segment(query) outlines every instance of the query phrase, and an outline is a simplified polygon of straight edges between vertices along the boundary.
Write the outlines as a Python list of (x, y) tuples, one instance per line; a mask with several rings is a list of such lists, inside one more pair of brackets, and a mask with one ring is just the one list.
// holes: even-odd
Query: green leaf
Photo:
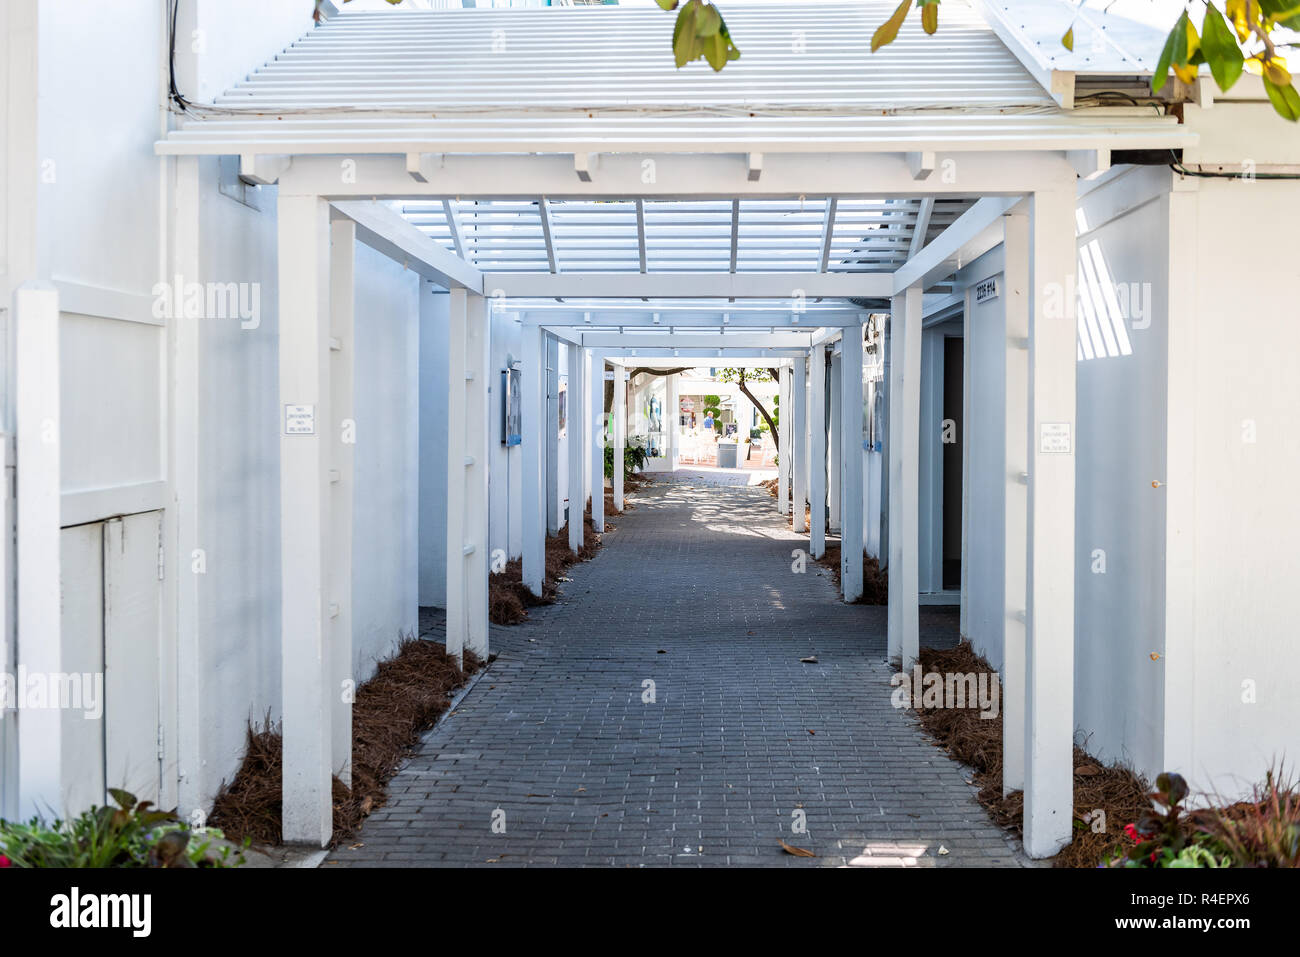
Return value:
[(1169, 34), (1152, 77), (1151, 86), (1153, 93), (1159, 93), (1167, 81), (1171, 64), (1178, 62), (1185, 63), (1187, 58), (1187, 26), (1189, 19), (1185, 10)]
[(661, 8), (666, 11), (670, 11), (677, 8), (679, 0), (655, 0)]
[(914, 0), (903, 0), (891, 17), (874, 32), (871, 42), (871, 52), (876, 52), (879, 48), (892, 42), (896, 38), (900, 28), (912, 6)]
[(1269, 98), (1276, 112), (1284, 118), (1293, 122), (1300, 120), (1300, 95), (1292, 85), (1279, 86), (1264, 76), (1263, 81)]
[(1071, 26), (1062, 37), (1061, 40), (1062, 45), (1068, 50), (1072, 52), (1074, 48), (1074, 41), (1073, 26)]
[(924, 31), (928, 35), (932, 35), (938, 30), (938, 14), (939, 10), (938, 6), (939, 0), (922, 0), (922, 22)]
[(1207, 7), (1203, 25), (1201, 46), (1215, 81), (1221, 91), (1227, 92), (1239, 78), (1244, 68), (1244, 56), (1238, 44), (1234, 33), (1217, 7), (1210, 3)]
[(1260, 8), (1267, 18), (1275, 21), (1288, 29), (1300, 29), (1300, 6), (1296, 5), (1295, 0), (1257, 0)]
[(717, 35), (722, 24), (722, 19), (716, 8), (711, 4), (706, 4), (701, 6), (696, 16), (696, 35), (702, 37), (711, 37)]
[(673, 41), (676, 65), (679, 69), (699, 56), (695, 27), (696, 7), (695, 3), (688, 3), (680, 9), (675, 28)]

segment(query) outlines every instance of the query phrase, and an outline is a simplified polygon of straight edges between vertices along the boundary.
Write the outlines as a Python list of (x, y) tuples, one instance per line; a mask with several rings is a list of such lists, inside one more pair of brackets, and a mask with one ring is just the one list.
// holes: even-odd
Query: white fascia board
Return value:
[(442, 247), (392, 209), (377, 202), (344, 201), (331, 204), (335, 213), (356, 222), (356, 239), (397, 262), (401, 262), (428, 280), (449, 288), (454, 286), (482, 295), (484, 291), (484, 276), (478, 269)]
[(861, 324), (863, 314), (849, 310), (830, 312), (818, 311), (799, 314), (800, 323), (792, 325), (790, 310), (746, 313), (728, 312), (725, 322), (722, 314), (726, 311), (679, 314), (661, 312), (657, 323), (652, 314), (633, 314), (609, 311), (597, 305), (592, 311), (591, 322), (587, 321), (583, 312), (554, 313), (543, 310), (526, 312), (522, 319), (525, 326), (542, 326), (548, 329), (582, 327), (597, 329), (611, 327), (626, 328), (647, 331), (674, 328), (693, 328), (764, 329), (777, 328), (786, 329), (839, 328)]
[(1058, 69), (1041, 56), (1025, 35), (1007, 18), (1003, 6), (993, 0), (971, 0), (972, 4), (1007, 48), (1020, 62), (1040, 86), (1064, 109), (1074, 109), (1074, 99), (1075, 71)]
[(760, 350), (771, 348), (811, 349), (812, 339), (811, 333), (735, 333), (721, 334), (695, 333), (674, 335), (665, 330), (662, 334), (640, 334), (609, 332), (591, 332), (582, 335), (582, 345), (586, 348), (605, 350), (650, 349), (661, 348), (737, 349)]

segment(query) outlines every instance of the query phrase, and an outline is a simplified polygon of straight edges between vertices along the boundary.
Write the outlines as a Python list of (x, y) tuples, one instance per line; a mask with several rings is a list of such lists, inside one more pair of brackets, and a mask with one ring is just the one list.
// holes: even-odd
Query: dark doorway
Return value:
[(942, 534), (942, 589), (947, 590), (959, 590), (961, 583), (962, 530), (962, 485), (964, 426), (963, 417), (964, 391), (964, 340), (960, 337), (951, 336), (944, 339), (943, 419), (954, 424), (951, 431), (952, 441), (945, 441), (942, 446), (942, 479), (943, 483)]

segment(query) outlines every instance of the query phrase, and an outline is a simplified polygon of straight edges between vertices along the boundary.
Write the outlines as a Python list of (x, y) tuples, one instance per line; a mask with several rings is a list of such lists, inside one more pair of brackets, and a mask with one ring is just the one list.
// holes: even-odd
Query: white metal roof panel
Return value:
[(1180, 137), (1171, 120), (1147, 115), (1062, 111), (966, 2), (948, 0), (938, 36), (926, 37), (912, 16), (895, 43), (872, 55), (869, 37), (895, 6), (894, 0), (865, 0), (853, 3), (802, 2), (785, 6), (727, 7), (728, 25), (743, 55), (717, 74), (700, 61), (677, 71), (671, 59), (672, 16), (656, 9), (609, 7), (344, 13), (322, 24), (211, 105), (199, 106), (159, 147), (161, 152), (403, 153), (412, 150), (449, 153), (574, 152), (898, 151), (921, 144), (955, 149), (1068, 149), (1093, 141), (1137, 148), (1167, 146)]

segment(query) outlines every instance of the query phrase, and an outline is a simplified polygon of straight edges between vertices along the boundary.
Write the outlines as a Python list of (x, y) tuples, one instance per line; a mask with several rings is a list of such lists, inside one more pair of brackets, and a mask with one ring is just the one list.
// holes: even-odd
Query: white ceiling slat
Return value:
[(550, 206), (549, 202), (545, 196), (538, 199), (538, 208), (549, 270), (552, 273), (559, 273), (559, 262), (555, 246)]
[(907, 257), (909, 261), (916, 256), (925, 245), (934, 209), (935, 202), (933, 197), (923, 197), (921, 202), (913, 232)]

